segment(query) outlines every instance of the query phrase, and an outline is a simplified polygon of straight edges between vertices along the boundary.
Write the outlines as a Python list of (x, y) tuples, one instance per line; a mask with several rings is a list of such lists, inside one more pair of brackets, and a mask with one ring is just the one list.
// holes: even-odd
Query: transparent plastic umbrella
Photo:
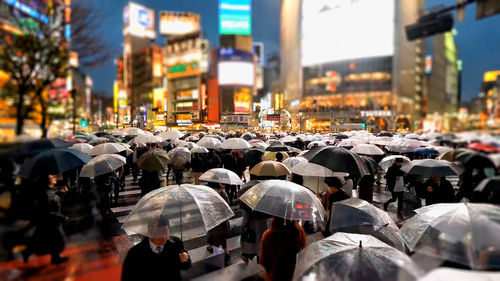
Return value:
[(217, 148), (224, 149), (241, 150), (245, 149), (249, 149), (251, 146), (245, 139), (239, 138), (231, 138), (226, 140)]
[(411, 161), (408, 157), (400, 155), (391, 155), (386, 157), (384, 157), (379, 163), (379, 165), (383, 170), (387, 171), (389, 167), (391, 167), (397, 159), (403, 159), (403, 163), (407, 163)]
[(134, 138), (128, 142), (129, 145), (133, 145), (134, 144), (138, 147), (146, 147), (147, 145), (147, 143), (143, 141), (136, 137)]
[(73, 145), (69, 148), (72, 149), (77, 150), (87, 154), (89, 154), (90, 150), (94, 147), (93, 146), (87, 143), (77, 143)]
[(152, 135), (139, 135), (135, 138), (138, 142), (147, 143), (145, 144), (152, 143), (158, 143), (162, 142), (162, 139), (159, 137)]
[(401, 229), (402, 236), (410, 250), (467, 266), (473, 269), (481, 270), (492, 269), (500, 270), (500, 263), (498, 259), (500, 247), (500, 207), (489, 204), (459, 203), (432, 204), (414, 211), (418, 214), (407, 220)]
[(172, 130), (164, 132), (163, 132), (159, 134), (159, 137), (163, 139), (164, 140), (171, 140), (178, 139), (184, 136), (184, 134), (183, 133), (176, 130)]
[(203, 181), (220, 183), (224, 184), (233, 185), (243, 185), (243, 183), (240, 177), (235, 173), (227, 169), (221, 168), (216, 168), (208, 170), (199, 177), (199, 180)]
[(419, 281), (472, 281), (491, 281), (500, 280), (500, 273), (496, 272), (475, 271), (441, 267), (443, 268), (434, 269), (418, 280)]
[(398, 227), (386, 212), (374, 206), (368, 202), (357, 198), (352, 198), (333, 203), (332, 209), (330, 229), (330, 233), (339, 232), (346, 232), (371, 235), (379, 239), (383, 242), (399, 250), (404, 251), (405, 247), (404, 241), (401, 236)]
[(306, 221), (323, 222), (325, 212), (320, 200), (312, 191), (300, 185), (284, 180), (267, 180), (251, 187), (239, 199), (253, 210), (289, 220)]
[(306, 162), (308, 161), (304, 158), (300, 157), (292, 157), (285, 159), (282, 163), (289, 169), (291, 169), (296, 165), (302, 162)]
[(171, 161), (171, 164), (180, 166), (184, 165), (191, 160), (191, 153), (188, 148), (184, 147), (178, 147), (171, 150), (167, 154)]
[(197, 147), (195, 147), (190, 150), (191, 153), (197, 153), (204, 154), (209, 152), (207, 148), (199, 146)]
[(140, 199), (125, 220), (122, 226), (129, 234), (135, 233), (150, 237), (155, 236), (162, 221), (168, 220), (170, 232), (170, 236), (177, 236), (187, 240), (201, 236), (207, 233), (211, 229), (234, 216), (234, 214), (229, 206), (221, 196), (213, 189), (206, 186), (198, 185), (182, 184), (163, 187), (150, 192)]
[(294, 280), (339, 280), (360, 281), (371, 280), (369, 281), (404, 280), (417, 280), (423, 273), (419, 267), (404, 253), (390, 246), (371, 236), (367, 235), (338, 232), (322, 240), (312, 243), (308, 247), (298, 254), (294, 275)]
[(384, 151), (375, 145), (371, 144), (357, 144), (359, 145), (355, 145), (351, 150), (351, 151), (361, 155), (383, 155), (385, 154)]
[(222, 142), (218, 139), (213, 137), (204, 137), (197, 142), (198, 146), (207, 148), (208, 149), (214, 149), (218, 148), (221, 143)]
[(131, 136), (145, 135), (145, 133), (142, 129), (136, 128), (130, 128), (125, 131), (125, 133), (126, 135)]
[(96, 146), (92, 148), (89, 152), (90, 156), (95, 156), (105, 154), (111, 154), (118, 153), (123, 151), (132, 152), (131, 150), (127, 148), (123, 145), (119, 143), (104, 143)]
[(126, 164), (126, 158), (122, 156), (115, 154), (104, 154), (95, 157), (88, 162), (82, 169), (79, 176), (82, 177), (86, 177), (93, 178), (97, 176), (113, 172), (120, 167)]

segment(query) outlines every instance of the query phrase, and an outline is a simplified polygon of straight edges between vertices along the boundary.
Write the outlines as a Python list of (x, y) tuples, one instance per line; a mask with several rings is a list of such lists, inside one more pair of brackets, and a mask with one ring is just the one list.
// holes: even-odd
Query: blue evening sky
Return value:
[[(477, 21), (475, 18), (476, 8), (474, 3), (467, 8), (464, 21), (454, 24), (458, 32), (456, 39), (459, 50), (459, 57), (463, 60), (462, 89), (463, 100), (469, 100), (479, 93), (484, 71), (500, 69), (500, 15), (495, 16)], [(122, 30), (123, 26), (122, 19), (122, 10), (129, 1), (123, 0), (94, 1), (105, 16), (103, 30), (116, 51), (116, 56), (108, 61), (105, 66), (89, 71), (94, 83), (95, 90), (104, 92), (111, 96), (113, 82), (116, 76), (116, 69), (113, 61), (120, 53), (123, 40)], [(265, 56), (279, 52), (280, 39), (279, 35), (280, 31), (280, 0), (252, 0), (252, 34), (255, 41), (264, 43)], [(213, 47), (218, 45), (218, 0), (136, 0), (135, 2), (143, 5), (156, 11), (156, 22), (160, 10), (195, 12), (201, 14), (201, 20), (204, 37), (209, 39)], [(456, 0), (426, 0), (426, 8), (442, 4), (448, 5), (456, 3)], [(158, 35), (157, 43), (162, 43), (163, 38)]]

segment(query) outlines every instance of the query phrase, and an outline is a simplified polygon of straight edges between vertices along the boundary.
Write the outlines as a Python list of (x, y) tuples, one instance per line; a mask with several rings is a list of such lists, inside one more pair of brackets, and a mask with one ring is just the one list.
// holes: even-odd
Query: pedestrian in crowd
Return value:
[(434, 176), (429, 179), (424, 185), (426, 188), (426, 193), (425, 197), (426, 201), (426, 205), (430, 205), (440, 203), (451, 203), (455, 202), (455, 192), (450, 182), (444, 177)]
[(169, 227), (169, 222), (165, 219), (161, 219), (157, 226), (153, 236), (144, 238), (141, 242), (130, 249), (123, 263), (121, 281), (156, 280), (165, 280), (180, 281), (181, 277), (180, 270), (187, 270), (191, 265), (191, 260), (187, 252), (184, 247), (182, 240), (174, 236), (170, 236)]
[(257, 256), (257, 263), (259, 259), (260, 248), (263, 234), (269, 228), (268, 221), (268, 216), (264, 214), (259, 212), (253, 211), (247, 206), (243, 203), (240, 204), (243, 216), (242, 223), (242, 230), (240, 242), (242, 254), (242, 259), (247, 262)]
[(98, 203), (98, 207), (101, 215), (103, 219), (107, 219), (107, 214), (111, 207), (111, 193), (114, 189), (114, 184), (115, 186), (117, 174), (115, 172), (111, 172), (102, 175), (96, 176), (94, 179), (96, 186), (96, 191), (98, 195), (99, 202)]
[(200, 183), (199, 178), (206, 170), (203, 159), (202, 158), (200, 153), (194, 153), (193, 157), (192, 157), (190, 166), (191, 168), (191, 173), (194, 179), (194, 183), (197, 185), (201, 184)]
[(366, 175), (362, 177), (358, 183), (358, 197), (361, 199), (366, 201), (370, 203), (373, 203), (373, 186), (375, 182), (375, 178), (371, 175)]
[(456, 195), (456, 201), (459, 202), (463, 199), (466, 198), (464, 199), (470, 200), (472, 196), (473, 191), (475, 187), (474, 183), (473, 170), (472, 168), (468, 167), (466, 167), (463, 173), (460, 175), (459, 190)]
[(143, 196), (151, 191), (156, 189), (160, 187), (161, 185), (160, 176), (160, 172), (158, 171), (150, 171), (142, 170), (142, 175), (139, 181), (139, 185), (141, 189), (141, 196)]
[(184, 179), (183, 174), (184, 176), (184, 171), (190, 167), (189, 162), (179, 161), (175, 161), (173, 164), (173, 171), (176, 184), (180, 185), (181, 184), (182, 184)]
[(123, 191), (125, 187), (125, 170), (124, 166), (120, 166), (115, 172), (116, 172), (116, 178), (115, 183), (113, 187), (114, 196), (113, 197), (114, 204), (115, 206), (118, 205), (118, 201), (120, 189), (121, 190)]
[(343, 184), (342, 188), (346, 194), (350, 197), (352, 197), (352, 191), (354, 187), (354, 183), (352, 179), (348, 176), (343, 178)]
[(397, 209), (397, 213), (398, 217), (402, 217), (403, 196), (404, 190), (405, 192), (404, 172), (400, 170), (400, 168), (403, 162), (402, 158), (397, 158), (392, 166), (388, 170), (386, 174), (387, 189), (391, 192), (392, 197), (388, 201), (384, 203), (384, 210), (387, 211), (389, 204), (393, 202), (398, 201)]
[[(222, 156), (224, 167), (224, 168), (229, 170), (237, 174), (238, 174), (237, 159), (236, 154), (235, 152), (231, 152), (227, 154), (225, 154)], [(229, 199), (230, 205), (232, 205), (234, 200), (236, 199), (236, 186), (234, 185), (225, 185), (225, 190), (227, 194)]]
[(35, 210), (28, 226), (24, 228), (25, 233), (32, 228), (35, 228), (33, 235), (29, 240), (26, 249), (22, 252), (23, 260), (27, 263), (30, 255), (34, 253), (38, 255), (42, 255), (51, 254), (51, 264), (58, 264), (67, 261), (68, 257), (61, 257), (60, 254), (65, 249), (65, 236), (62, 228), (62, 224), (66, 218), (60, 213), (61, 205), (61, 200), (54, 188), (56, 185), (56, 179), (53, 175), (41, 176), (37, 182), (39, 186), (34, 190), (35, 196)]
[(127, 157), (127, 164), (129, 165), (133, 179), (133, 183), (134, 185), (137, 184), (138, 174), (139, 170), (136, 161), (137, 163), (138, 156), (137, 145), (134, 143), (133, 143), (130, 148), (133, 151)]
[(321, 201), (324, 208), (326, 212), (325, 217), (326, 221), (325, 226), (325, 237), (330, 235), (329, 227), (330, 223), (331, 213), (333, 203), (344, 200), (349, 198), (349, 197), (342, 188), (342, 183), (340, 179), (336, 177), (326, 177), (324, 180), (328, 187), (326, 193), (325, 191), (321, 197)]
[(283, 153), (279, 152), (277, 152), (276, 155), (276, 161), (281, 163), (282, 162), (284, 157)]
[(234, 155), (234, 156), (236, 159), (236, 167), (235, 172), (240, 178), (244, 182), (246, 182), (246, 179), (244, 174), (246, 170), (247, 166), (247, 165), (243, 157), (242, 153), (237, 151), (233, 151)]
[[(224, 260), (226, 265), (228, 264), (230, 259), (230, 255), (227, 249), (227, 243), (226, 239), (230, 231), (230, 227), (229, 220), (227, 220), (218, 225), (207, 232), (207, 250), (209, 253), (213, 253), (213, 246), (217, 247), (222, 246), (224, 253)], [(228, 196), (224, 190), (224, 186), (219, 183), (208, 182), (208, 186), (212, 187), (229, 205), (229, 200)]]
[(272, 219), (271, 228), (264, 232), (262, 239), (259, 258), (259, 263), (266, 269), (265, 276), (265, 281), (280, 280), (292, 280), (293, 274), (295, 267), (297, 254), (307, 245), (307, 238), (304, 229), (295, 221), (290, 221), (276, 217)]
[(209, 151), (204, 158), (205, 166), (207, 170), (215, 168), (219, 168), (222, 166), (222, 162), (219, 156), (216, 154), (215, 153), (214, 149), (208, 149)]

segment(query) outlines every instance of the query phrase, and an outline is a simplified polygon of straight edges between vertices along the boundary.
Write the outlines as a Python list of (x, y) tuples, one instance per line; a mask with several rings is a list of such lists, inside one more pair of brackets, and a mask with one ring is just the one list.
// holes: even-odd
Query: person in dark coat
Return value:
[(27, 263), (30, 255), (34, 253), (38, 255), (42, 255), (51, 254), (51, 264), (58, 264), (67, 261), (68, 257), (61, 257), (60, 254), (65, 248), (65, 237), (62, 227), (65, 217), (60, 213), (61, 201), (54, 189), (56, 182), (55, 176), (50, 175), (40, 178), (38, 182), (42, 187), (35, 191), (36, 195), (35, 206), (35, 211), (32, 219), (29, 224), (25, 229), (26, 231), (35, 226), (34, 233), (27, 245), (27, 248), (22, 252), (23, 260)]
[(161, 184), (160, 179), (159, 171), (151, 171), (142, 170), (142, 175), (139, 181), (139, 185), (141, 189), (141, 196), (143, 196), (151, 191), (156, 189), (160, 187)]
[(207, 153), (204, 159), (204, 162), (207, 170), (214, 168), (219, 168), (222, 166), (222, 162), (219, 156), (216, 154), (215, 153), (213, 149), (209, 149), (209, 153)]
[[(227, 265), (230, 259), (230, 255), (227, 249), (227, 241), (226, 239), (230, 231), (230, 225), (229, 220), (227, 220), (218, 225), (207, 232), (207, 251), (213, 254), (213, 246), (217, 247), (221, 246), (223, 248), (225, 260), (225, 264)], [(224, 190), (224, 185), (218, 183), (208, 182), (208, 186), (212, 188), (219, 193), (224, 200), (229, 204), (229, 200), (228, 196)]]
[(340, 179), (336, 177), (328, 177), (324, 179), (324, 181), (328, 187), (327, 191), (321, 196), (321, 200), (322, 204), (326, 212), (325, 237), (330, 235), (329, 228), (330, 230), (330, 224), (331, 212), (333, 203), (344, 200), (349, 198), (349, 197), (342, 188), (342, 183)]
[(467, 167), (465, 171), (464, 171), (460, 177), (459, 190), (456, 196), (456, 201), (459, 202), (464, 198), (468, 199), (470, 200), (472, 196), (473, 191), (475, 187), (474, 184), (474, 179), (472, 173), (472, 169)]
[(358, 197), (361, 199), (366, 201), (370, 203), (373, 203), (373, 186), (375, 182), (375, 179), (373, 175), (366, 175), (362, 177), (358, 183), (359, 190), (358, 193)]
[(436, 176), (438, 177), (432, 177), (423, 185), (426, 186), (426, 195), (425, 197), (426, 201), (426, 205), (430, 205), (440, 203), (451, 203), (455, 202), (455, 192), (450, 182), (443, 177)]
[(164, 280), (180, 281), (181, 277), (180, 270), (187, 270), (191, 265), (191, 260), (184, 248), (183, 242), (178, 238), (169, 235), (169, 229), (168, 220), (160, 224), (155, 232), (156, 237), (144, 238), (141, 242), (130, 249), (123, 263), (121, 281)]
[(387, 189), (391, 192), (392, 197), (388, 201), (384, 203), (384, 210), (387, 211), (389, 204), (393, 202), (398, 201), (397, 206), (397, 213), (398, 217), (402, 217), (403, 200), (404, 188), (404, 172), (400, 170), (403, 161), (401, 158), (397, 158), (392, 166), (388, 170), (386, 174)]
[(191, 173), (195, 181), (195, 184), (198, 185), (200, 184), (199, 177), (206, 171), (207, 171), (200, 153), (194, 153), (194, 155), (191, 161), (190, 168), (191, 166)]
[(98, 206), (102, 217), (105, 218), (107, 214), (111, 207), (111, 194), (114, 189), (117, 179), (117, 175), (114, 171), (109, 173), (97, 176), (94, 179), (96, 185), (96, 189), (98, 196), (99, 201)]
[(259, 263), (266, 269), (265, 278), (266, 281), (279, 280), (292, 280), (293, 274), (295, 267), (297, 254), (307, 245), (307, 238), (304, 229), (295, 221), (285, 221), (284, 219), (275, 217), (272, 221), (271, 228), (264, 232), (262, 239), (260, 250)]

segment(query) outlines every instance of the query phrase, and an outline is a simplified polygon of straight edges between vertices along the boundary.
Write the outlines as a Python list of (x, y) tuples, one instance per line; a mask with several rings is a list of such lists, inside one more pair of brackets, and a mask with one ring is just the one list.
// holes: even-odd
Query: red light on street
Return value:
[(356, 67), (354, 63), (350, 63), (349, 66), (350, 69), (355, 69), (355, 67)]
[(297, 204), (296, 207), (298, 209), (302, 209), (303, 207), (303, 205), (301, 204)]

